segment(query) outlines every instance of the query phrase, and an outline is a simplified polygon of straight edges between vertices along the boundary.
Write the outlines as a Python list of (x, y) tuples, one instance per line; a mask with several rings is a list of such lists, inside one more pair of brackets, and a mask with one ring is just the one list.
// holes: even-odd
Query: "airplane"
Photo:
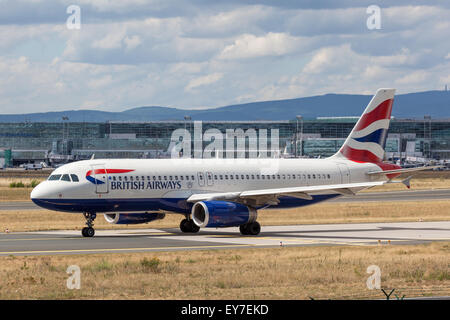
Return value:
[(395, 182), (402, 182), (409, 188), (411, 176), (401, 181), (392, 180), (402, 173), (430, 169), (435, 167), (406, 168), (393, 164), (383, 162), (386, 140), (390, 122), (395, 89), (384, 88), (378, 89), (342, 146), (337, 153), (328, 158), (316, 159), (291, 158), (287, 159), (155, 159), (95, 159), (73, 162), (55, 169), (48, 178), (33, 189), (31, 195), (32, 201), (39, 206), (47, 209), (72, 213), (83, 213), (87, 224), (82, 230), (82, 237), (93, 237), (95, 233), (93, 226), (97, 214), (103, 214), (106, 221), (112, 224), (141, 224), (164, 218), (167, 212), (186, 216), (180, 224), (180, 230), (185, 233), (196, 233), (202, 228), (238, 227), (242, 235), (259, 235), (261, 227), (257, 220), (258, 210), (274, 208), (294, 208), (317, 203), (345, 195), (353, 195), (364, 189)]

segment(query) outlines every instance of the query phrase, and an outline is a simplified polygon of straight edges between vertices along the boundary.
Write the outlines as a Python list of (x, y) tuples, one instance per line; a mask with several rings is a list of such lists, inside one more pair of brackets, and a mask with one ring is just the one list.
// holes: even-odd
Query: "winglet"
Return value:
[(412, 177), (413, 176), (409, 176), (409, 177), (401, 181), (409, 190), (410, 188), (410, 181)]

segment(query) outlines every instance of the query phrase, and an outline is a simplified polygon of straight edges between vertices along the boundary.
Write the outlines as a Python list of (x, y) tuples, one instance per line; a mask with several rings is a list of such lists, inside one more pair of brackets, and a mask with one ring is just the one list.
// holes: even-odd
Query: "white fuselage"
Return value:
[[(36, 204), (49, 209), (71, 212), (141, 212), (161, 210), (185, 214), (189, 212), (192, 205), (186, 201), (193, 194), (234, 192), (254, 190), (309, 186), (331, 185), (374, 181), (367, 173), (380, 169), (377, 165), (370, 163), (359, 163), (347, 160), (325, 159), (109, 159), (98, 159), (75, 162), (62, 166), (53, 171), (49, 179), (41, 183), (32, 191), (31, 198)], [(339, 194), (322, 191), (315, 193), (314, 201), (289, 197), (283, 198), (278, 207), (295, 207), (319, 202), (338, 196)]]

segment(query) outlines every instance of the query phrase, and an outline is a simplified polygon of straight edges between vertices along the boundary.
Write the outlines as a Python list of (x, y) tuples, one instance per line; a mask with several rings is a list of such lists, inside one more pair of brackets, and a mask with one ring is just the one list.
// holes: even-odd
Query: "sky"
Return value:
[[(400, 93), (443, 89), (446, 84), (450, 85), (450, 0), (412, 0), (406, 1), (378, 0), (364, 1), (308, 0), (304, 1), (226, 0), (219, 1), (203, 0), (117, 0), (0, 0), (0, 114), (87, 109), (109, 111), (120, 111), (140, 106), (165, 106), (186, 109), (201, 109), (257, 101), (286, 99), (333, 93), (372, 94), (380, 87), (393, 87)], [(79, 16), (71, 8), (71, 4), (79, 7)], [(380, 11), (371, 9), (374, 4)]]

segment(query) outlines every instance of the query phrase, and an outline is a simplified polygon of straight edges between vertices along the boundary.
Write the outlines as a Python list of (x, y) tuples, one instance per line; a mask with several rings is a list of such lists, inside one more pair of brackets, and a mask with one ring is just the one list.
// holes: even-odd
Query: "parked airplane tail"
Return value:
[(386, 140), (391, 116), (394, 95), (395, 89), (382, 88), (378, 90), (369, 103), (362, 115), (338, 152), (332, 158), (342, 158), (358, 162), (362, 162), (381, 163), (384, 157)]

